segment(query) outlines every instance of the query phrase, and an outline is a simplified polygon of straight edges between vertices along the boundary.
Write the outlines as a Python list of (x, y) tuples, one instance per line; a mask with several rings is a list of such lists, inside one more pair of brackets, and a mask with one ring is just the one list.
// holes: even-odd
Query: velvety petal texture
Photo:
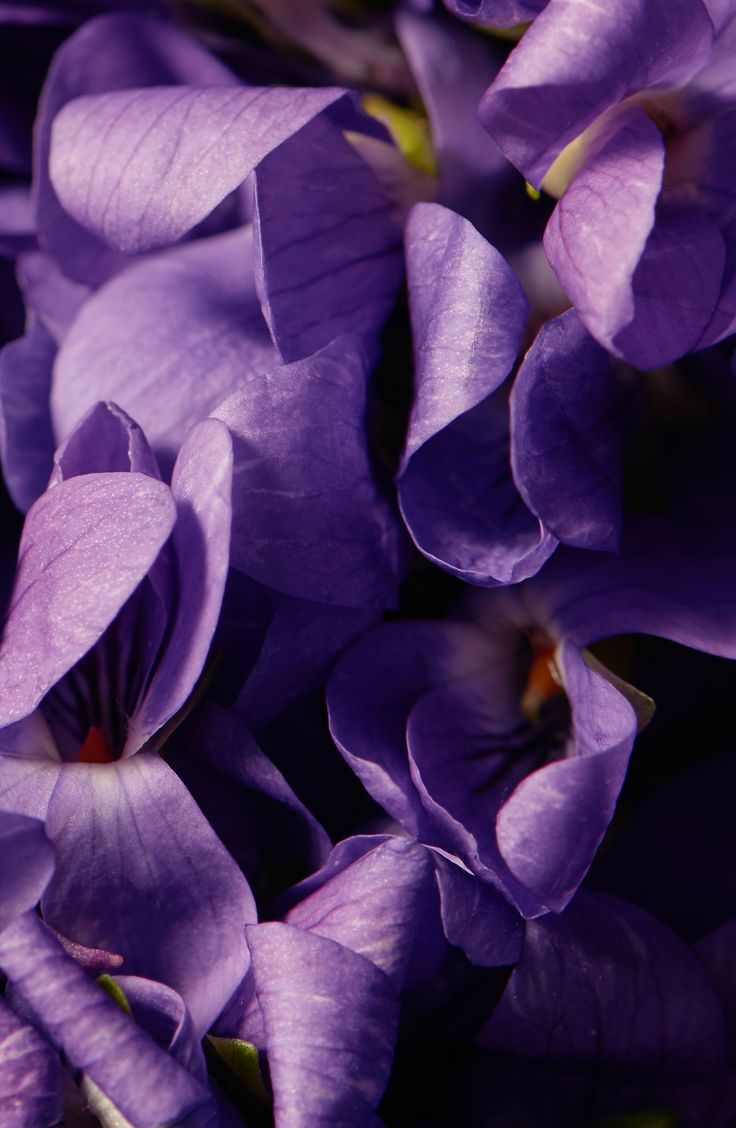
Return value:
[[(248, 885), (177, 777), (155, 754), (144, 753), (110, 765), (67, 764), (61, 773), (49, 806), (46, 827), (57, 852), (57, 870), (44, 899), (44, 916), (55, 928), (89, 946), (104, 947), (124, 955), (124, 971), (156, 978), (173, 986), (184, 999), (197, 1029), (204, 1033), (238, 984), (247, 966), (243, 927), (255, 919), (255, 909)], [(78, 866), (78, 857), (88, 858), (83, 870)]]
[(29, 511), (21, 544), (15, 587), (0, 648), (0, 684), (3, 700), (0, 723), (9, 724), (31, 712), (50, 688), (94, 644), (144, 576), (173, 528), (175, 513), (170, 491), (161, 483), (141, 474), (99, 474), (82, 476), (60, 484), (43, 495)]
[(708, 59), (713, 40), (713, 27), (702, 0), (622, 0), (614, 6), (581, 5), (574, 0), (550, 0), (509, 58), (480, 105), (481, 120), (509, 159), (537, 188), (554, 159), (601, 114), (630, 95), (649, 88), (687, 82)]
[(274, 1092), (274, 1115), (280, 1128), (325, 1128), (329, 1125), (371, 1125), (373, 1112), (385, 1088), (392, 1058), (397, 1018), (397, 1002), (387, 977), (371, 961), (330, 939), (281, 923), (268, 923), (250, 927), (247, 932), (258, 1001), (263, 1014), (270, 1076)]
[(51, 401), (52, 413), (57, 442), (66, 437), (89, 407), (98, 400), (114, 400), (140, 424), (168, 472), (189, 427), (201, 420), (246, 379), (273, 367), (279, 360), (269, 340), (254, 288), (252, 230), (244, 228), (153, 256), (116, 276), (86, 303), (71, 326), (55, 363)]
[(50, 473), (54, 439), (48, 404), (51, 382), (51, 368), (56, 352), (55, 344), (42, 325), (35, 323), (26, 336), (7, 345), (0, 355), (0, 446), (5, 484), (18, 509), (26, 511), (45, 489)]
[(432, 560), (469, 582), (491, 585), (512, 582), (534, 573), (557, 545), (521, 501), (510, 474), (508, 447), (508, 418), (505, 400), (494, 396), (513, 365), (529, 308), (516, 278), (500, 254), (463, 218), (439, 205), (423, 204), (414, 208), (406, 232), (408, 279), (415, 355), (416, 389), (398, 487), (403, 516), (418, 547)]
[(227, 424), (232, 436), (234, 451), (232, 565), (258, 581), (294, 596), (350, 607), (380, 607), (392, 601), (397, 567), (397, 534), (395, 518), (374, 481), (364, 427), (366, 386), (372, 353), (359, 337), (340, 337), (310, 357), (261, 376), (244, 380), (242, 388), (217, 408), (213, 415)]
[(345, 93), (340, 89), (230, 88), (178, 86), (119, 91), (77, 99), (66, 104), (53, 123), (50, 159), (50, 178), (62, 204), (78, 223), (115, 249), (126, 254), (139, 253), (177, 241), (235, 189), (268, 153)]
[(3, 813), (0, 817), (0, 857), (2, 864), (0, 871), (0, 931), (17, 917), (36, 906), (51, 877), (54, 867), (53, 848), (44, 833), (42, 822), (19, 814)]
[(574, 310), (543, 325), (520, 368), (511, 395), (511, 454), (515, 482), (527, 505), (561, 542), (582, 548), (616, 550), (619, 543), (623, 504), (623, 466), (627, 425), (631, 424), (632, 383), (587, 333)]
[(548, 0), (444, 0), (445, 5), (450, 12), (466, 20), (494, 28), (506, 28), (532, 21), (545, 6)]
[(29, 912), (0, 934), (0, 965), (19, 996), (42, 1028), (65, 1052), (76, 1067), (82, 1069), (112, 1100), (125, 1117), (134, 1125), (147, 1128), (182, 1117), (206, 1099), (206, 1090), (194, 1077), (154, 1043), (120, 1008), (62, 949), (39, 918)]
[[(316, 118), (262, 161), (255, 173), (255, 223), (258, 245), (258, 286), (268, 326), (284, 361), (291, 362), (310, 355), (344, 332), (377, 336), (394, 303), (403, 275), (400, 229), (392, 214), (392, 204), (369, 167), (344, 137), (340, 129), (323, 115)], [(309, 209), (302, 206), (305, 199), (310, 201)]]
[(32, 1026), (26, 1024), (0, 999), (0, 1116), (7, 1128), (46, 1128), (62, 1118), (62, 1071), (59, 1056)]

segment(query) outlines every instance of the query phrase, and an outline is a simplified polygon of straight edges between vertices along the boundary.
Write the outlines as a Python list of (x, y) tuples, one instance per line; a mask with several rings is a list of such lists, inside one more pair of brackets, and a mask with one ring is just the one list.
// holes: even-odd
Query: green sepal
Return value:
[(96, 979), (97, 983), (128, 1016), (132, 1018), (132, 1013), (130, 1005), (123, 991), (116, 981), (109, 974), (103, 974)]
[(247, 1092), (265, 1103), (270, 1103), (270, 1099), (263, 1081), (260, 1066), (258, 1050), (254, 1044), (237, 1038), (225, 1038), (208, 1035), (207, 1040), (230, 1071)]
[(367, 93), (361, 99), (361, 105), (366, 112), (386, 126), (396, 146), (409, 164), (426, 175), (435, 176), (438, 172), (438, 162), (433, 147), (428, 121), (424, 113), (411, 108), (400, 106), (379, 94)]

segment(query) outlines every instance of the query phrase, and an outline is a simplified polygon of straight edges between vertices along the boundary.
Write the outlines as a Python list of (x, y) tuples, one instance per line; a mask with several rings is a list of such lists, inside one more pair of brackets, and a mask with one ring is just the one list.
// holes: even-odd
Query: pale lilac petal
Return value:
[(258, 285), (265, 317), (284, 362), (309, 356), (345, 331), (377, 337), (394, 303), (403, 275), (400, 228), (391, 213), (391, 203), (371, 170), (332, 121), (320, 116), (264, 159), (256, 171), (254, 224), (258, 243)]
[(139, 423), (168, 471), (189, 427), (201, 420), (247, 378), (271, 369), (278, 360), (261, 314), (254, 287), (252, 233), (249, 227), (217, 237), (198, 241), (145, 260), (115, 277), (87, 302), (72, 325), (56, 360), (51, 397), (52, 414), (57, 439), (64, 438), (97, 400), (114, 400)]
[(387, 975), (398, 991), (402, 989), (408, 965), (427, 902), (433, 895), (432, 860), (428, 851), (415, 840), (396, 837), (387, 840), (331, 877), (314, 892), (296, 904), (284, 918), (286, 923), (333, 940), (364, 956)]
[(56, 486), (43, 495), (29, 511), (20, 546), (15, 587), (0, 648), (0, 723), (7, 725), (31, 712), (53, 685), (83, 656), (101, 635), (150, 568), (174, 526), (175, 512), (170, 490), (161, 483), (141, 474), (95, 474), (71, 479)]
[(326, 1128), (340, 1124), (363, 1128), (373, 1124), (372, 1114), (383, 1093), (391, 1066), (398, 1013), (397, 999), (387, 977), (367, 959), (329, 939), (280, 923), (267, 923), (247, 929), (258, 1001), (264, 1018), (269, 1070), (274, 1093), (274, 1114), (279, 1128)]
[(60, 1121), (62, 1116), (62, 1074), (59, 1056), (34, 1028), (22, 1022), (0, 998), (0, 1119), (5, 1128), (45, 1128)]
[(53, 121), (49, 176), (63, 206), (79, 224), (118, 251), (133, 255), (175, 242), (213, 210), (269, 153), (318, 114), (346, 94), (342, 89), (243, 88), (178, 86), (135, 89), (79, 98), (66, 104)]
[(520, 41), (480, 105), (481, 120), (512, 163), (537, 187), (557, 155), (601, 114), (630, 95), (649, 88), (687, 82), (707, 61), (713, 41), (713, 27), (701, 0), (619, 0), (614, 6), (580, 4), (577, 0), (551, 0)]
[(63, 44), (53, 59), (42, 95), (35, 135), (35, 189), (37, 221), (42, 242), (57, 260), (68, 277), (84, 282), (100, 282), (128, 264), (129, 260), (79, 225), (61, 206), (49, 178), (48, 165), (52, 122), (64, 103), (79, 96), (144, 86), (186, 83), (209, 85), (237, 85), (237, 81), (224, 65), (197, 44), (193, 37), (158, 19), (127, 13), (113, 13), (87, 22)]
[(169, 621), (164, 651), (159, 656), (148, 690), (131, 720), (126, 741), (127, 754), (136, 751), (166, 723), (187, 701), (203, 671), (218, 619), (229, 565), (231, 512), (232, 446), (227, 428), (217, 420), (207, 419), (193, 427), (183, 444), (173, 472), (171, 488), (177, 511), (172, 540), (177, 575), (176, 584), (177, 597), (173, 618)]
[(543, 325), (520, 368), (511, 393), (511, 454), (515, 482), (525, 502), (561, 542), (583, 548), (616, 550), (619, 542), (623, 503), (623, 457), (632, 396), (631, 382), (587, 333), (574, 310)]
[(19, 509), (26, 511), (45, 489), (51, 472), (54, 438), (48, 403), (51, 384), (52, 365), (56, 352), (55, 344), (41, 324), (34, 323), (26, 336), (10, 343), (0, 352), (0, 432), (3, 473), (8, 492)]
[(240, 982), (248, 964), (242, 928), (256, 918), (253, 900), (246, 882), (179, 779), (155, 754), (142, 753), (110, 765), (68, 764), (63, 768), (49, 807), (46, 826), (57, 853), (57, 869), (43, 902), (44, 917), (57, 929), (88, 946), (101, 947), (123, 954), (125, 972), (157, 979), (175, 988), (185, 1001), (198, 1031), (204, 1033)]
[(370, 359), (368, 348), (359, 337), (342, 336), (312, 356), (259, 377), (246, 377), (241, 389), (212, 412), (232, 431), (234, 450), (232, 565), (257, 580), (284, 593), (327, 603), (356, 607), (382, 607), (393, 600), (397, 562), (398, 523), (374, 480), (365, 432), (365, 398)]
[(190, 1111), (206, 1099), (206, 1090), (192, 1075), (158, 1047), (85, 972), (66, 954), (36, 914), (27, 913), (0, 935), (0, 965), (17, 993), (42, 1027), (62, 1048), (76, 1067), (82, 1069), (103, 1091), (133, 1124), (148, 1126), (169, 1123)]
[(664, 169), (664, 143), (660, 132), (642, 109), (634, 105), (616, 115), (554, 211), (545, 233), (544, 244), (550, 262), (589, 332), (606, 348), (613, 351), (613, 339), (634, 317), (633, 277), (655, 222), (655, 208)]

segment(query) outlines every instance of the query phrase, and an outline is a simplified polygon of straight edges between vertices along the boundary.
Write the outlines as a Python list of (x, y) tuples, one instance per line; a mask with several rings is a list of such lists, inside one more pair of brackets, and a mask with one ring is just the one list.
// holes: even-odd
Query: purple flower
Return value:
[[(481, 119), (509, 158), (534, 185), (549, 184), (556, 195), (565, 190), (544, 234), (547, 256), (589, 331), (602, 345), (640, 367), (651, 368), (719, 340), (733, 331), (732, 264), (732, 145), (731, 70), (733, 23), (728, 9), (717, 20), (700, 0), (683, 0), (678, 4), (631, 1), (612, 9), (585, 8), (566, 0), (550, 0), (487, 92), (481, 104)], [(567, 162), (565, 171), (553, 164), (559, 158)], [(562, 153), (574, 141), (576, 150)]]

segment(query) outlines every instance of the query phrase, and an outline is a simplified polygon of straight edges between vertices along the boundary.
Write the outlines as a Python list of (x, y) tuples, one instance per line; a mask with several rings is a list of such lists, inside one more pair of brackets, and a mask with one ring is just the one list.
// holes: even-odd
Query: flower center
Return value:
[(78, 763), (106, 764), (114, 761), (104, 729), (91, 724), (79, 750)]

